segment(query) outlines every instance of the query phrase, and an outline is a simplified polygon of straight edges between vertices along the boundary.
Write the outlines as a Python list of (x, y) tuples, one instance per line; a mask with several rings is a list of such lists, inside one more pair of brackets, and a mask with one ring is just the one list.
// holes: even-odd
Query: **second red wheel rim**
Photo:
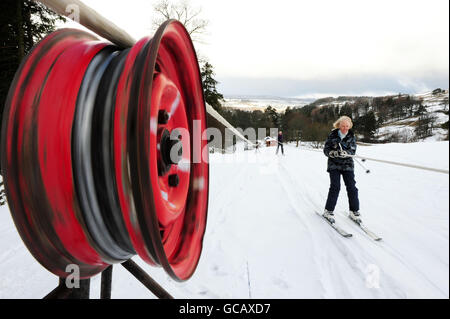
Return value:
[[(152, 39), (141, 40), (131, 51), (129, 56), (135, 56), (135, 62), (126, 64), (122, 82), (124, 95), (118, 96), (115, 126), (115, 146), (126, 145), (116, 152), (116, 175), (124, 177), (118, 187), (122, 189), (122, 203), (127, 226), (137, 252), (145, 260), (162, 266), (175, 280), (187, 280), (193, 273), (199, 260), (206, 223), (209, 178), (208, 159), (201, 156), (207, 141), (201, 138), (206, 126), (206, 112), (198, 63), (192, 43), (185, 29), (179, 22), (172, 20), (162, 25)], [(173, 133), (178, 134), (175, 130), (181, 131), (180, 137), (181, 155), (178, 161), (162, 163), (165, 169), (161, 169), (162, 149), (167, 146), (161, 136)], [(165, 120), (162, 111), (167, 113)], [(187, 137), (183, 132), (190, 132)]]

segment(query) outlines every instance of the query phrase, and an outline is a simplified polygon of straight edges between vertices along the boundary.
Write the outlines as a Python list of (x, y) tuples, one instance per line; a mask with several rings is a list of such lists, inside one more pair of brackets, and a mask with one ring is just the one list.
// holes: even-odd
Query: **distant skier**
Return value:
[(260, 142), (258, 141), (256, 141), (255, 146), (255, 153), (259, 153)]
[(340, 177), (342, 176), (347, 190), (350, 212), (349, 217), (358, 222), (360, 217), (359, 208), (358, 190), (355, 185), (354, 165), (353, 158), (347, 155), (355, 155), (356, 151), (356, 141), (354, 133), (351, 129), (353, 125), (352, 120), (347, 116), (342, 116), (333, 124), (334, 128), (327, 138), (324, 149), (324, 154), (328, 157), (327, 170), (330, 176), (330, 186), (327, 200), (323, 216), (333, 223), (334, 221), (334, 212), (340, 190)]
[(278, 134), (277, 147), (276, 153), (277, 155), (280, 147), (281, 147), (282, 155), (284, 155), (283, 140), (282, 130), (281, 132), (280, 130)]

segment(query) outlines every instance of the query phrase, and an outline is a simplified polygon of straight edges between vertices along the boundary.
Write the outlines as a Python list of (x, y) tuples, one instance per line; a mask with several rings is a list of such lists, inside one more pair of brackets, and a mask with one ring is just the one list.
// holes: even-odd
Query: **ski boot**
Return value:
[(355, 223), (360, 224), (362, 222), (360, 217), (360, 213), (357, 211), (350, 211), (349, 216), (349, 218), (355, 222)]
[(331, 223), (334, 223), (335, 222), (334, 215), (333, 211), (329, 211), (325, 209), (323, 214), (321, 215), (326, 219)]

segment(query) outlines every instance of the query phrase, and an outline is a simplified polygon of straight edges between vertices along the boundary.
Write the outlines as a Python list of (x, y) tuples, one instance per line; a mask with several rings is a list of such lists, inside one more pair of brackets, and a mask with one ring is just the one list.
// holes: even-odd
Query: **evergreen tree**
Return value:
[(290, 127), (288, 122), (291, 117), (292, 113), (293, 113), (291, 108), (289, 107), (287, 107), (284, 113), (281, 114), (281, 118), (280, 120), (281, 124), (281, 128), (283, 132), (284, 137), (286, 141), (290, 141), (294, 139), (294, 132), (292, 128)]
[(374, 113), (373, 111), (369, 111), (367, 114), (355, 120), (355, 130), (356, 130), (364, 136), (363, 140), (367, 142), (371, 142), (378, 127), (378, 123)]
[(449, 140), (449, 121), (446, 122), (442, 124), (441, 123), (441, 128), (445, 129), (447, 132), (445, 139), (445, 140)]
[(428, 137), (432, 135), (432, 132), (435, 121), (435, 119), (432, 115), (428, 113), (423, 113), (425, 114), (420, 115), (418, 120), (416, 123), (415, 132), (417, 137), (420, 139)]
[(55, 30), (55, 25), (57, 21), (65, 21), (65, 18), (57, 15), (42, 5), (30, 0), (2, 0), (0, 3), (0, 19), (1, 23), (0, 42), (0, 121), (3, 114), (3, 110), (9, 88), (10, 85), (21, 61), (34, 45), (49, 33)]
[(221, 103), (224, 99), (223, 95), (218, 92), (216, 86), (219, 82), (214, 79), (215, 72), (214, 74), (213, 67), (209, 62), (205, 62), (201, 69), (201, 74), (204, 93), (205, 101), (209, 104), (216, 110), (222, 114), (222, 107)]
[(352, 107), (348, 104), (350, 103), (345, 103), (343, 107), (341, 109), (339, 115), (342, 116), (347, 116), (351, 118), (353, 114), (352, 114), (353, 112)]
[(266, 116), (270, 119), (271, 125), (272, 123), (271, 127), (279, 127), (281, 123), (280, 122), (280, 116), (274, 108), (269, 105), (265, 110), (264, 112)]
[(422, 104), (420, 104), (416, 112), (415, 111), (415, 115), (420, 117), (425, 115), (427, 112), (427, 111), (424, 105)]
[(257, 136), (260, 138), (264, 138), (264, 137), (269, 135), (270, 131), (271, 124), (271, 120), (267, 117), (265, 113), (259, 110), (256, 110), (252, 112), (252, 124), (256, 131), (257, 131), (257, 133), (259, 128), (263, 128), (267, 129), (265, 131), (264, 136)]

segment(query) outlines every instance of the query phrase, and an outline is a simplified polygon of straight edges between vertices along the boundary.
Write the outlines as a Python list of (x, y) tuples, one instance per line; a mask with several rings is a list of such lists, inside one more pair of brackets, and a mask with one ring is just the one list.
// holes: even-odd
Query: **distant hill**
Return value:
[(296, 108), (302, 107), (315, 101), (314, 99), (306, 98), (288, 98), (269, 96), (226, 96), (223, 105), (225, 108), (232, 109), (237, 109), (241, 110), (250, 111), (258, 110), (263, 111), (269, 106), (273, 107), (278, 112), (284, 112), (287, 107)]
[[(240, 127), (260, 127), (261, 123), (267, 123), (258, 118), (263, 117), (269, 118), (270, 127), (276, 127), (283, 128), (289, 140), (296, 139), (299, 134), (308, 139), (320, 141), (326, 136), (332, 122), (342, 115), (348, 115), (354, 120), (355, 130), (360, 140), (373, 143), (380, 142), (413, 142), (421, 140), (448, 140), (449, 114), (449, 89), (436, 89), (429, 92), (418, 94), (401, 94), (381, 96), (350, 96), (328, 97), (317, 99), (242, 96), (226, 97), (224, 105), (225, 113), (230, 121)], [(254, 113), (254, 111), (266, 111), (270, 105), (270, 112), (264, 112), (264, 115)], [(250, 112), (258, 119), (254, 119), (245, 112)]]

